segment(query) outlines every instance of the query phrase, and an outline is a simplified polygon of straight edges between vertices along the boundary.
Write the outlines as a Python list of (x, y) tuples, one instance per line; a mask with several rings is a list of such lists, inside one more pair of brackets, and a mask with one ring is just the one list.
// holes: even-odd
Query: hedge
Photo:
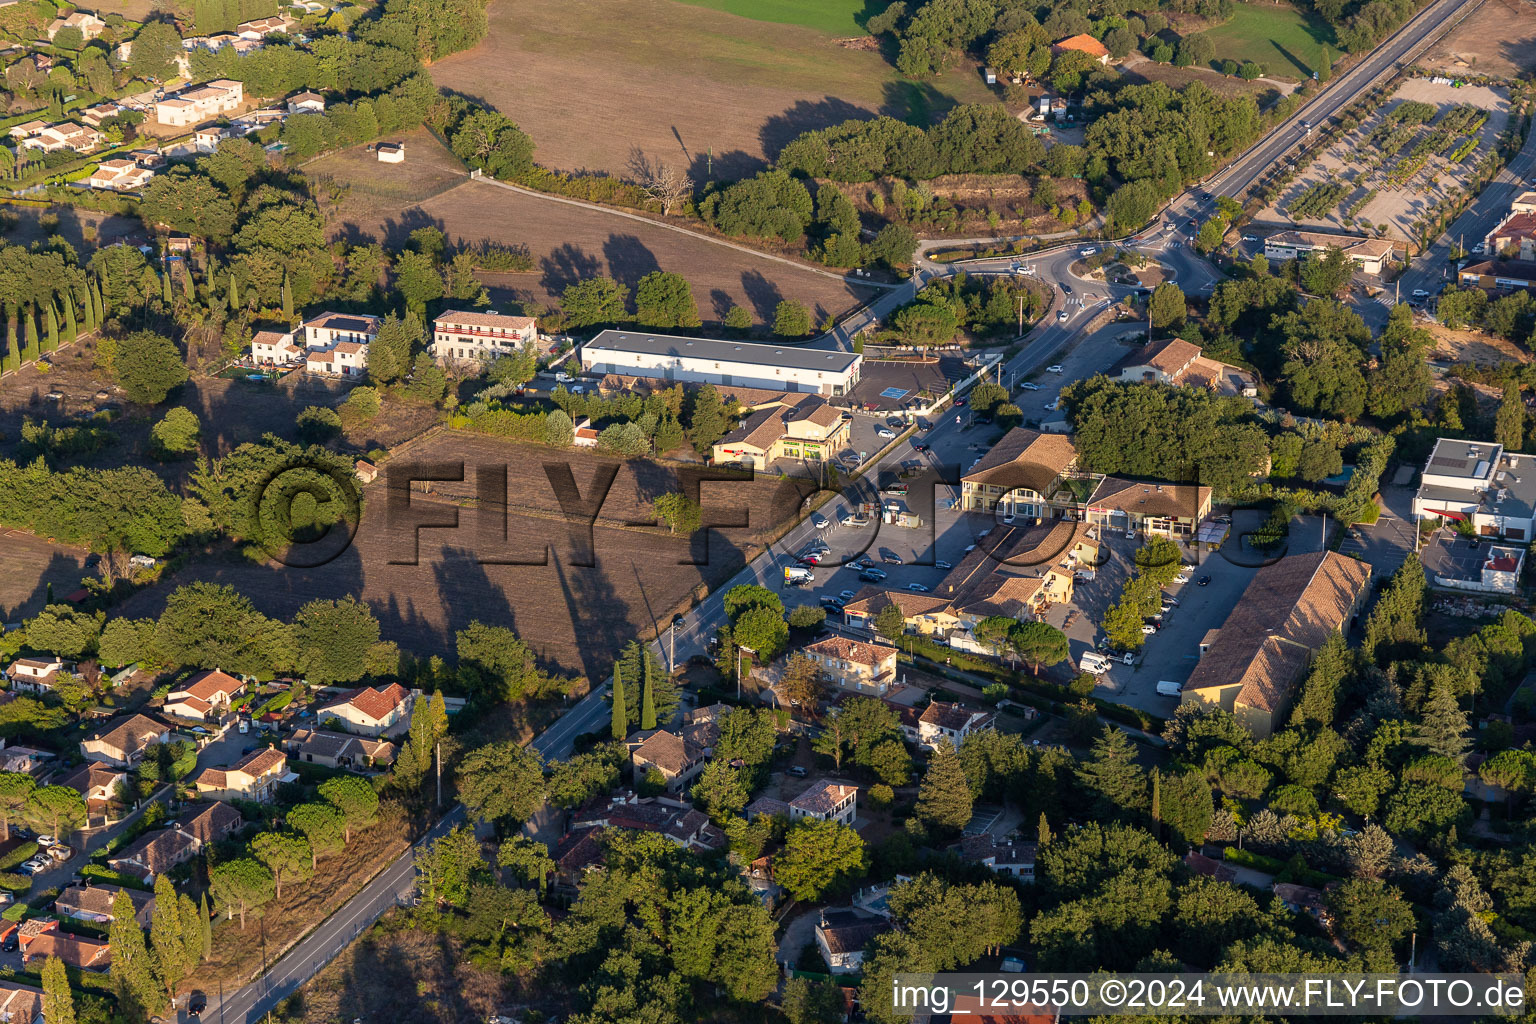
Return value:
[(117, 872), (98, 864), (85, 864), (78, 873), (83, 877), (91, 878), (98, 881), (143, 891), (152, 891), (152, 887), (145, 884), (137, 877)]
[(0, 872), (0, 888), (15, 893), (24, 893), (30, 891), (32, 884), (32, 879), (28, 876), (10, 872)]
[(1328, 885), (1343, 880), (1337, 876), (1307, 868), (1294, 869), (1284, 860), (1263, 855), (1228, 845), (1224, 850), (1224, 859), (1231, 864), (1278, 876), (1286, 876), (1296, 883), (1321, 889)]

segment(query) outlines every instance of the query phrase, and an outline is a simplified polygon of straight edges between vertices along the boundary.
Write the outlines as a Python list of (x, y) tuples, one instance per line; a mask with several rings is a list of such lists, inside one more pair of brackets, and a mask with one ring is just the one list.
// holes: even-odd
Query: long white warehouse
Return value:
[(858, 382), (863, 356), (856, 353), (788, 346), (606, 330), (582, 347), (580, 356), (584, 372), (786, 391), (815, 393), (827, 396), (843, 396)]

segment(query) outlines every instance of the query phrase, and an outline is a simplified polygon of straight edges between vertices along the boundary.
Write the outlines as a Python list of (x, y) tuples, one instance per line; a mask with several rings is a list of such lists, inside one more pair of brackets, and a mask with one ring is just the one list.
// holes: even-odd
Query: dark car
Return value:
[(1061, 282), (1060, 286), (1064, 294), (1069, 295), (1074, 293), (1070, 285), (1064, 282)]
[(14, 929), (4, 940), (0, 945), (0, 952), (4, 952), (8, 953), (17, 951), (18, 947), (18, 932)]
[(1196, 580), (1197, 585), (1203, 587), (1209, 585), (1211, 578), (1207, 575), (1203, 575)]
[(963, 397), (956, 399), (954, 403), (955, 407), (964, 407), (967, 403), (967, 399)]
[(820, 604), (826, 609), (830, 611), (842, 612), (844, 609), (844, 603), (840, 598), (833, 596), (824, 596), (820, 598)]
[(195, 991), (189, 996), (187, 1010), (188, 1016), (197, 1017), (207, 1008), (207, 998), (205, 994), (201, 992)]
[(918, 443), (913, 446), (914, 451), (921, 453), (929, 451), (929, 445), (922, 443)]
[(867, 572), (861, 572), (857, 578), (863, 582), (876, 583), (881, 581), (885, 578), (883, 574), (879, 575)]

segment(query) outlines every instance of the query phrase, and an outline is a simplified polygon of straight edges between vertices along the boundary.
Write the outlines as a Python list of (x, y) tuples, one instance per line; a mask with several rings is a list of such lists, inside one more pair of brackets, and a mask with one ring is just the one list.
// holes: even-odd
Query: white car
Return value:
[(882, 427), (876, 430), (877, 436), (886, 439), (894, 439), (897, 434), (888, 428)]
[(1416, 299), (1421, 299), (1428, 298), (1430, 294), (1426, 289), (1414, 289), (1411, 296)]
[(1059, 310), (1057, 316), (1058, 322), (1064, 322), (1068, 320), (1068, 313), (1064, 310)]
[(1191, 579), (1187, 574), (1181, 573), (1179, 575), (1175, 576), (1171, 582), (1175, 584), (1183, 585), (1188, 583)]
[(1021, 390), (1032, 391), (1037, 391), (1041, 388), (1035, 383), (1026, 381), (1020, 384), (1019, 386)]
[(949, 562), (945, 560), (939, 560), (935, 562), (935, 568), (942, 570), (949, 570), (953, 568), (953, 565)]
[(557, 382), (564, 383), (572, 382), (575, 379), (567, 373), (560, 371), (555, 374), (555, 378)]
[(1060, 364), (1052, 364), (1046, 368), (1046, 372), (1060, 374), (1064, 372), (1064, 367)]
[(920, 583), (909, 583), (906, 589), (913, 592), (922, 593), (928, 593), (930, 588)]
[(815, 528), (819, 530), (828, 528), (830, 524), (829, 520), (824, 516), (820, 514), (812, 515), (812, 521)]
[(1093, 255), (1096, 253), (1096, 249), (1092, 247), (1086, 247), (1079, 250), (1080, 257), (1088, 257)]
[(1049, 412), (1053, 412), (1058, 410), (1060, 406), (1059, 400), (1054, 400), (1044, 406), (1045, 411)]
[(1156, 634), (1157, 628), (1148, 624), (1144, 624), (1142, 627), (1142, 634), (1150, 636)]

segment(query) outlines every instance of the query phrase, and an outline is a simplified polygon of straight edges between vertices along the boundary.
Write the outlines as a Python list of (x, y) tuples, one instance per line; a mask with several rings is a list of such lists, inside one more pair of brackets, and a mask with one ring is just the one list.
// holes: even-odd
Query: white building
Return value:
[(140, 190), (154, 175), (155, 171), (139, 166), (134, 160), (115, 158), (102, 162), (86, 181), (94, 189), (126, 192)]
[(584, 371), (601, 375), (609, 374), (780, 391), (816, 393), (835, 396), (847, 394), (859, 379), (863, 355), (843, 351), (605, 330), (581, 348), (580, 357)]
[(324, 97), (314, 91), (305, 91), (294, 94), (287, 99), (286, 104), (288, 113), (324, 113), (326, 106)]
[(90, 41), (101, 35), (107, 26), (105, 21), (90, 12), (76, 11), (66, 17), (54, 19), (46, 28), (46, 37), (52, 41), (63, 28), (72, 27), (79, 30), (84, 41)]
[(494, 312), (476, 312), (448, 310), (434, 319), (430, 354), (440, 362), (474, 361), (489, 362), (500, 356), (514, 355), (526, 345), (536, 344), (538, 337), (535, 318), (504, 315)]
[(101, 144), (102, 134), (95, 129), (73, 122), (65, 122), (60, 124), (47, 126), (21, 141), (21, 147), (37, 149), (45, 153), (50, 153), (68, 149), (80, 153), (87, 153), (97, 148)]
[(957, 752), (965, 737), (974, 733), (995, 730), (995, 717), (992, 713), (969, 709), (957, 703), (935, 701), (924, 710), (918, 721), (918, 741), (925, 747), (936, 748), (941, 741), (948, 741)]
[(1536, 516), (1536, 456), (1507, 453), (1499, 444), (1443, 438), (1438, 439), (1425, 467), (1413, 505), (1415, 518), (1435, 526), (1447, 522), (1469, 522), (1475, 535), (1524, 543), (1532, 539), (1533, 520)]
[(327, 348), (342, 342), (357, 342), (365, 345), (371, 342), (377, 335), (382, 321), (379, 317), (366, 314), (347, 314), (325, 313), (302, 324), (307, 349)]
[(791, 822), (809, 818), (825, 821), (832, 821), (852, 827), (856, 816), (858, 790), (856, 786), (828, 781), (818, 781), (788, 803)]
[(1309, 231), (1287, 230), (1268, 236), (1265, 240), (1265, 257), (1271, 260), (1285, 261), (1300, 258), (1308, 253), (1338, 248), (1366, 274), (1379, 275), (1391, 259), (1398, 244), (1389, 239), (1375, 238)]
[(299, 361), (305, 357), (305, 350), (296, 343), (292, 333), (261, 330), (253, 336), (251, 348), (253, 361), (260, 365), (285, 365)]
[(405, 144), (401, 142), (380, 142), (375, 149), (377, 162), (392, 163), (398, 164), (405, 162)]
[(215, 80), (159, 101), (155, 105), (156, 120), (165, 125), (189, 127), (218, 117), (238, 108), (243, 101), (243, 84), (232, 80)]

